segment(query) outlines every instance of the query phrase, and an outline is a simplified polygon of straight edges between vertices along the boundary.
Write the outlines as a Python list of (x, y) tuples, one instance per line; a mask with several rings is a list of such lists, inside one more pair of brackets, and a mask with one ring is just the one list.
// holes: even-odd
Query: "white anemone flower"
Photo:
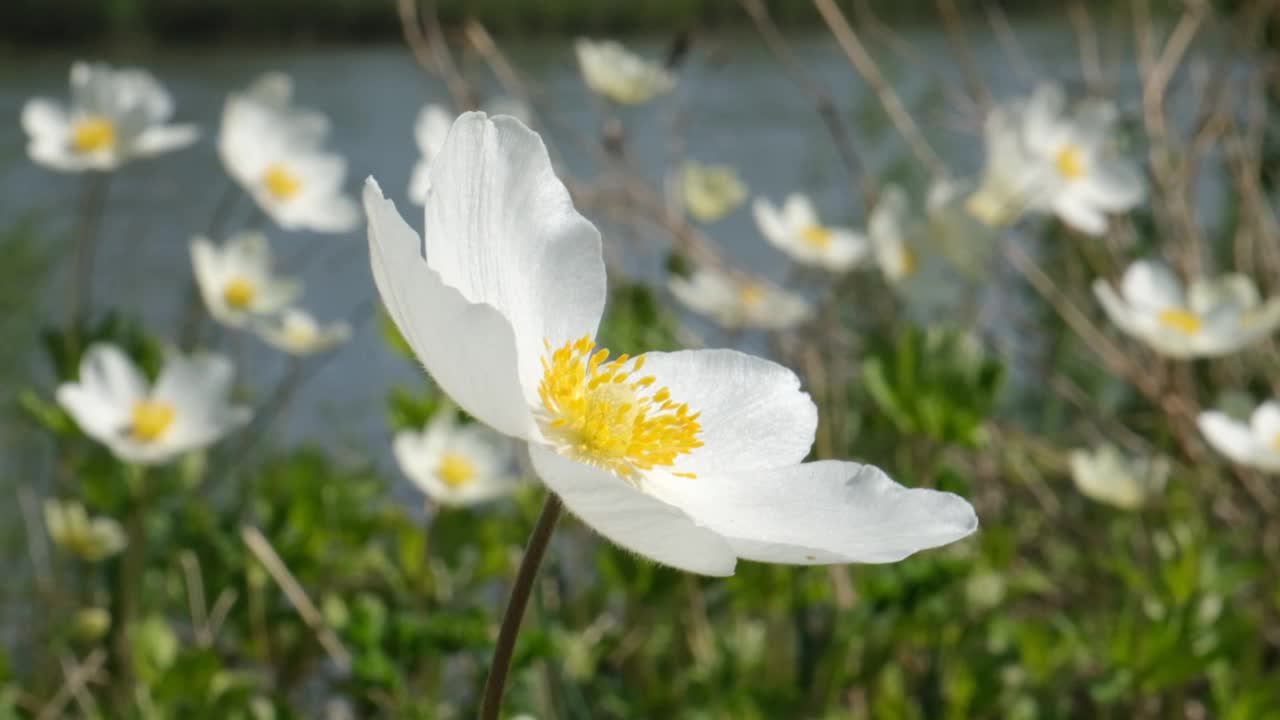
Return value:
[(1073, 481), (1082, 494), (1096, 501), (1123, 509), (1132, 510), (1140, 508), (1162, 492), (1167, 482), (1171, 468), (1167, 457), (1129, 457), (1110, 444), (1104, 444), (1092, 450), (1077, 449), (1070, 453), (1069, 461)]
[(978, 218), (995, 225), (1009, 223), (1025, 210), (1053, 213), (1066, 224), (1091, 236), (1105, 233), (1108, 213), (1123, 212), (1136, 206), (1145, 196), (1144, 182), (1137, 165), (1115, 153), (1112, 141), (1117, 114), (1113, 103), (1097, 100), (1082, 103), (1070, 116), (1065, 111), (1066, 101), (1060, 86), (1042, 83), (1030, 98), (993, 111), (987, 123), (988, 164), (981, 188), (969, 199), (969, 208)]
[(597, 41), (581, 38), (575, 42), (575, 50), (580, 68), (587, 86), (596, 93), (621, 104), (640, 104), (671, 90), (675, 84), (675, 77), (661, 65), (645, 59), (633, 53), (616, 41)]
[(247, 408), (228, 403), (233, 367), (225, 357), (208, 355), (184, 356), (174, 353), (167, 358), (156, 382), (149, 386), (143, 374), (119, 347), (100, 343), (88, 348), (80, 361), (79, 381), (62, 384), (57, 391), (58, 402), (72, 417), (86, 434), (105, 445), (121, 460), (140, 465), (162, 464), (181, 454), (208, 446), (249, 421), (252, 412)]
[(444, 408), (436, 413), (421, 432), (410, 430), (398, 431), (393, 442), (393, 452), (403, 473), (433, 501), (444, 506), (469, 506), (492, 500), (511, 493), (518, 485), (518, 478), (510, 470), (512, 463), (512, 446), (508, 439), (479, 424), (461, 425), (456, 423), (453, 408)]
[(822, 223), (809, 197), (799, 192), (788, 196), (781, 208), (764, 198), (757, 198), (753, 204), (753, 212), (757, 226), (768, 241), (800, 263), (824, 268), (835, 273), (850, 270), (867, 256), (871, 248), (865, 236), (849, 228), (829, 226)]
[(751, 328), (779, 331), (794, 327), (808, 320), (812, 313), (812, 307), (802, 297), (757, 278), (746, 277), (708, 269), (699, 268), (688, 277), (673, 275), (668, 281), (668, 286), (673, 295), (692, 310), (710, 318), (723, 327), (732, 330)]
[(1243, 275), (1233, 274), (1211, 279), (1195, 279), (1185, 292), (1179, 279), (1162, 263), (1150, 261), (1137, 261), (1124, 272), (1119, 294), (1103, 279), (1096, 280), (1093, 289), (1111, 320), (1123, 331), (1141, 340), (1162, 354), (1179, 358), (1223, 356), (1236, 352), (1270, 335), (1280, 323), (1280, 298), (1272, 298), (1263, 303), (1254, 282)]
[(706, 575), (731, 575), (738, 559), (801, 564), (890, 561), (967, 536), (978, 524), (972, 506), (953, 494), (901, 487), (875, 467), (844, 462), (799, 463), (810, 452), (817, 421), (816, 407), (792, 372), (772, 362), (730, 350), (700, 350), (611, 358), (594, 340), (607, 295), (600, 232), (574, 209), (567, 189), (555, 175), (541, 138), (515, 119), (467, 112), (457, 120), (431, 169), (433, 190), (426, 203), (423, 238), (409, 227), (371, 179), (365, 190), (372, 268), (381, 297), (395, 323), (438, 386), (473, 417), (508, 436), (525, 441), (536, 473), (575, 515), (614, 543), (660, 563)]
[(292, 84), (288, 76), (278, 73), (269, 73), (258, 79), (246, 92), (230, 94), (224, 106), (218, 149), (227, 173), (250, 194), (260, 208), (276, 223), (286, 230), (308, 230), (324, 233), (345, 233), (355, 228), (359, 220), (355, 201), (341, 190), (347, 163), (341, 156), (323, 150), (323, 143), (328, 131), (328, 121), (321, 113), (292, 105)]
[(420, 158), (412, 173), (408, 190), (409, 199), (419, 205), (424, 204), (430, 188), (429, 166), (432, 159), (439, 151), (455, 117), (453, 113), (438, 104), (428, 104), (422, 108), (415, 123), (414, 135), (420, 154)]
[(22, 107), (21, 122), (29, 137), (28, 154), (35, 163), (60, 171), (114, 170), (130, 160), (149, 157), (191, 145), (200, 134), (194, 125), (168, 125), (174, 109), (172, 98), (151, 74), (139, 68), (117, 68), (101, 63), (75, 62), (70, 71), (71, 100), (69, 106), (44, 98), (33, 98)]
[(220, 247), (205, 237), (197, 237), (192, 240), (191, 253), (194, 275), (205, 305), (214, 318), (230, 327), (241, 327), (255, 316), (265, 316), (278, 313), (295, 300), (301, 290), (301, 283), (295, 279), (279, 277), (273, 273), (269, 243), (263, 234), (252, 231), (246, 231), (231, 237)]
[(899, 283), (913, 276), (918, 270), (919, 260), (909, 241), (909, 203), (905, 192), (898, 185), (887, 185), (883, 189), (868, 218), (868, 235), (879, 267), (886, 278), (892, 283)]
[(286, 309), (278, 316), (255, 324), (254, 329), (265, 342), (283, 351), (294, 355), (303, 356), (327, 351), (349, 340), (351, 333), (351, 329), (348, 323), (340, 321), (322, 325), (308, 312), (300, 308), (292, 307)]
[(1272, 400), (1263, 403), (1254, 410), (1247, 421), (1238, 420), (1225, 413), (1218, 411), (1203, 411), (1198, 418), (1199, 428), (1212, 447), (1235, 463), (1270, 473), (1280, 473), (1280, 402)]
[(747, 188), (733, 167), (726, 165), (709, 165), (689, 160), (682, 169), (679, 183), (685, 206), (690, 214), (700, 222), (713, 222), (733, 211), (747, 198)]
[(126, 536), (120, 523), (109, 517), (91, 517), (80, 502), (49, 499), (44, 502), (44, 520), (49, 536), (55, 545), (87, 562), (98, 562), (119, 553), (127, 544)]

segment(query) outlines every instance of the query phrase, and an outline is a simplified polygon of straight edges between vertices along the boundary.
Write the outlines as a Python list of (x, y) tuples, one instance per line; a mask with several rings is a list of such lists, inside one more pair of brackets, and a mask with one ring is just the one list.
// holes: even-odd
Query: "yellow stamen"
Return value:
[(1068, 144), (1062, 147), (1055, 156), (1054, 161), (1056, 169), (1065, 180), (1076, 180), (1085, 175), (1085, 160), (1080, 149), (1073, 145)]
[(268, 191), (279, 200), (287, 200), (295, 196), (302, 188), (302, 180), (283, 165), (276, 163), (268, 167), (263, 181)]
[(824, 249), (829, 246), (832, 240), (833, 233), (827, 228), (820, 225), (815, 224), (807, 227), (801, 231), (801, 238), (805, 244), (816, 249)]
[[(674, 466), (678, 457), (701, 447), (699, 413), (691, 413), (687, 404), (674, 402), (667, 388), (653, 388), (654, 376), (631, 379), (644, 365), (644, 356), (632, 359), (627, 354), (607, 362), (609, 352), (604, 349), (597, 350), (589, 335), (552, 351), (547, 343), (548, 354), (542, 358), (543, 375), (538, 391), (542, 406), (540, 417), (545, 435), (563, 452), (581, 462), (603, 468), (633, 482), (638, 481), (640, 472)], [(682, 477), (694, 477), (693, 473), (675, 473)]]
[(438, 477), (447, 485), (453, 488), (460, 488), (473, 480), (476, 475), (476, 468), (473, 462), (463, 455), (452, 452), (447, 452), (442, 456), (437, 472)]
[(76, 122), (72, 130), (71, 144), (76, 151), (82, 153), (89, 153), (110, 148), (115, 145), (117, 139), (115, 126), (110, 120), (97, 116), (88, 116)]
[(224, 301), (231, 309), (244, 310), (250, 306), (254, 299), (256, 292), (254, 285), (244, 278), (234, 278), (224, 286), (223, 293)]
[(133, 440), (143, 443), (150, 443), (159, 440), (171, 426), (175, 417), (175, 411), (172, 405), (161, 401), (149, 400), (143, 400), (135, 404), (131, 413), (131, 422), (128, 432)]
[(918, 262), (915, 254), (907, 248), (903, 248), (901, 252), (901, 262), (900, 273), (901, 277), (908, 277), (914, 274), (917, 270)]
[(763, 303), (767, 296), (767, 292), (766, 288), (758, 284), (752, 283), (748, 283), (741, 286), (739, 290), (740, 299), (743, 305), (750, 307), (755, 307)]
[(1187, 310), (1181, 309), (1170, 309), (1161, 312), (1158, 317), (1158, 321), (1163, 325), (1188, 335), (1194, 335), (1202, 329), (1202, 321), (1199, 316)]

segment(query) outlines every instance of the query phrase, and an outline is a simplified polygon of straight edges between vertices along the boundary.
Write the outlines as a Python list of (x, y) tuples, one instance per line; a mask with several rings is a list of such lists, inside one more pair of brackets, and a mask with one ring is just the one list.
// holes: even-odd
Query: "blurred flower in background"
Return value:
[(292, 307), (286, 309), (279, 315), (254, 324), (254, 329), (265, 342), (290, 354), (302, 356), (326, 351), (347, 341), (351, 334), (351, 328), (348, 323), (340, 321), (322, 325), (309, 313), (302, 309)]
[(1079, 449), (1071, 451), (1069, 459), (1072, 479), (1082, 494), (1096, 501), (1122, 509), (1135, 510), (1145, 505), (1164, 490), (1172, 467), (1166, 457), (1135, 457), (1124, 454), (1113, 445), (1103, 444), (1091, 450)]
[(731, 330), (751, 328), (771, 330), (785, 330), (805, 322), (811, 315), (812, 309), (807, 301), (797, 295), (758, 278), (749, 278), (706, 268), (698, 268), (690, 276), (672, 275), (667, 285), (675, 297), (691, 309), (710, 318), (723, 327)]
[(75, 62), (70, 73), (71, 99), (69, 107), (44, 98), (30, 99), (22, 109), (21, 121), (29, 137), (28, 154), (35, 163), (60, 171), (113, 170), (132, 160), (147, 157), (188, 146), (198, 138), (198, 131), (194, 125), (167, 125), (174, 109), (171, 96), (147, 71), (136, 68), (116, 68), (104, 63)]
[(712, 222), (721, 218), (740, 206), (747, 196), (747, 188), (733, 167), (728, 165), (711, 165), (689, 160), (682, 168), (679, 183), (685, 206), (690, 214), (700, 222)]
[(1162, 354), (1178, 358), (1222, 356), (1236, 352), (1270, 335), (1280, 323), (1280, 298), (1270, 298), (1263, 304), (1254, 281), (1242, 275), (1232, 274), (1210, 279), (1194, 279), (1187, 290), (1170, 269), (1160, 262), (1143, 260), (1133, 263), (1124, 273), (1118, 294), (1103, 278), (1094, 282), (1093, 289), (1110, 319), (1123, 331), (1141, 340)]
[(246, 231), (231, 237), (220, 247), (205, 237), (196, 237), (191, 244), (191, 255), (194, 275), (206, 308), (215, 319), (231, 327), (242, 327), (253, 317), (277, 314), (297, 298), (302, 288), (300, 281), (275, 275), (272, 270), (270, 244), (262, 232)]
[(266, 73), (243, 92), (230, 94), (224, 107), (219, 140), (219, 152), (227, 173), (250, 194), (261, 209), (285, 230), (305, 229), (323, 233), (345, 233), (355, 228), (359, 220), (355, 201), (341, 190), (347, 164), (340, 155), (322, 150), (330, 125), (322, 113), (292, 105), (292, 81), (282, 73)]
[(988, 162), (981, 186), (967, 204), (976, 217), (992, 225), (1012, 224), (1024, 211), (1051, 212), (1072, 228), (1091, 235), (1101, 235), (1107, 228), (1107, 213), (1123, 212), (1136, 206), (1145, 196), (1144, 180), (1136, 164), (1120, 156), (1114, 149), (1116, 110), (1112, 103), (1095, 99), (1080, 104), (1071, 115), (1066, 113), (1066, 100), (1060, 86), (1045, 83), (1038, 86), (1029, 99), (1014, 101), (991, 112), (986, 124)]
[(105, 445), (122, 461), (142, 465), (165, 463), (183, 453), (213, 444), (229, 432), (249, 422), (251, 411), (246, 407), (231, 405), (228, 401), (233, 371), (230, 362), (223, 357), (210, 355), (184, 356), (173, 352), (168, 356), (154, 385), (149, 385), (142, 372), (118, 346), (96, 343), (85, 351), (80, 364), (79, 381), (62, 384), (57, 391), (57, 400), (86, 434)]
[(1269, 400), (1259, 405), (1251, 414), (1247, 421), (1235, 419), (1229, 414), (1218, 411), (1205, 411), (1198, 416), (1199, 428), (1212, 447), (1233, 462), (1270, 473), (1280, 473), (1280, 402)]
[(659, 64), (647, 60), (633, 53), (616, 41), (595, 41), (580, 37), (574, 45), (579, 65), (585, 82), (592, 91), (618, 103), (625, 104), (640, 104), (671, 90), (675, 84), (675, 77)]
[(886, 279), (895, 284), (912, 276), (918, 269), (919, 260), (916, 254), (909, 246), (907, 233), (909, 204), (905, 191), (897, 185), (886, 185), (881, 192), (868, 218), (868, 235), (878, 264)]
[(403, 473), (434, 502), (444, 506), (468, 506), (492, 500), (509, 494), (518, 486), (519, 478), (511, 472), (512, 449), (510, 440), (478, 424), (461, 425), (456, 422), (452, 406), (438, 409), (422, 431), (402, 430), (396, 434), (393, 444), (394, 455)]
[(121, 524), (109, 517), (90, 517), (84, 506), (78, 502), (47, 499), (43, 507), (45, 525), (51, 539), (56, 546), (76, 556), (86, 562), (98, 562), (118, 553), (128, 544)]
[(780, 208), (766, 198), (756, 198), (752, 208), (757, 226), (768, 241), (800, 263), (838, 272), (850, 270), (867, 256), (871, 248), (865, 236), (851, 229), (822, 224), (809, 197), (801, 193), (791, 193)]
[(422, 108), (417, 117), (414, 128), (414, 135), (421, 157), (413, 170), (407, 192), (411, 201), (418, 204), (424, 204), (430, 188), (429, 165), (433, 157), (438, 153), (453, 122), (454, 114), (438, 104), (428, 104)]

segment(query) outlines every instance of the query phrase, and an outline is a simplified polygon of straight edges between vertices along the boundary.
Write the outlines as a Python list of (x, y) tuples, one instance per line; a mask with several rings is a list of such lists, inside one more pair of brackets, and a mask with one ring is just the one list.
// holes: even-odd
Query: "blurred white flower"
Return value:
[(394, 454), (403, 473), (434, 502), (447, 506), (468, 506), (488, 501), (509, 494), (517, 487), (519, 478), (511, 472), (512, 448), (508, 439), (479, 424), (461, 425), (455, 422), (453, 409), (446, 407), (436, 412), (421, 432), (405, 430), (396, 433), (393, 444)]
[(254, 316), (264, 316), (278, 313), (296, 299), (301, 290), (301, 283), (295, 279), (277, 276), (272, 272), (270, 247), (266, 237), (259, 232), (247, 231), (230, 237), (220, 248), (204, 236), (192, 239), (191, 253), (194, 275), (206, 308), (215, 319), (231, 327), (241, 327)]
[(1247, 422), (1235, 419), (1228, 414), (1218, 411), (1203, 411), (1198, 418), (1199, 428), (1212, 447), (1235, 463), (1272, 473), (1280, 473), (1280, 403), (1270, 399), (1258, 406), (1252, 413)]
[(1162, 354), (1178, 358), (1222, 356), (1236, 352), (1270, 335), (1280, 323), (1280, 298), (1271, 298), (1262, 304), (1255, 283), (1243, 275), (1233, 274), (1211, 279), (1195, 279), (1186, 292), (1177, 277), (1163, 263), (1138, 260), (1125, 271), (1118, 294), (1104, 279), (1095, 280), (1093, 289), (1111, 320), (1123, 331), (1143, 341)]
[(420, 153), (420, 158), (413, 170), (408, 190), (409, 199), (419, 205), (424, 204), (430, 188), (429, 171), (429, 164), (442, 145), (455, 117), (453, 113), (438, 104), (428, 104), (421, 109), (417, 118), (414, 129), (415, 140)]
[(757, 278), (745, 278), (718, 271), (700, 268), (687, 277), (673, 275), (668, 281), (668, 287), (677, 298), (695, 312), (706, 316), (728, 329), (756, 328), (770, 330), (784, 330), (805, 322), (811, 315), (811, 306), (801, 297)]
[(321, 326), (313, 316), (304, 310), (292, 307), (284, 310), (282, 314), (254, 324), (255, 331), (267, 343), (290, 354), (302, 356), (326, 351), (347, 341), (350, 337), (351, 329), (348, 323), (340, 321)]
[(194, 125), (167, 125), (173, 113), (173, 101), (168, 92), (147, 71), (136, 68), (114, 68), (108, 64), (75, 62), (70, 71), (71, 100), (69, 107), (48, 99), (34, 97), (24, 105), (21, 116), (22, 125), (29, 137), (28, 154), (38, 164), (60, 171), (114, 170), (130, 160), (148, 157), (190, 145), (200, 135)]
[(1112, 103), (1096, 100), (1082, 103), (1071, 116), (1065, 113), (1065, 100), (1061, 87), (1042, 83), (1030, 97), (993, 110), (986, 122), (988, 162), (980, 189), (969, 198), (968, 207), (975, 216), (992, 225), (1009, 224), (1025, 211), (1051, 212), (1068, 225), (1087, 234), (1098, 235), (1107, 230), (1107, 213), (1123, 212), (1137, 205), (1145, 195), (1144, 181), (1137, 166), (1114, 152), (1113, 140), (1116, 111)]
[(78, 502), (49, 499), (44, 502), (44, 521), (50, 537), (55, 545), (87, 562), (98, 562), (119, 553), (127, 544), (125, 533), (119, 523), (110, 517), (90, 517), (83, 505)]
[(972, 507), (956, 495), (900, 486), (874, 467), (842, 462), (797, 464), (811, 451), (818, 411), (792, 372), (772, 362), (729, 350), (704, 350), (609, 357), (594, 341), (607, 294), (600, 232), (574, 209), (568, 191), (555, 175), (541, 138), (515, 119), (468, 112), (459, 117), (431, 167), (432, 189), (425, 206), (425, 235), (419, 238), (371, 180), (365, 194), (373, 275), (383, 301), (401, 333), (439, 387), (472, 416), (504, 434), (527, 442), (534, 470), (571, 512), (614, 543), (658, 562), (705, 575), (731, 575), (738, 559), (799, 564), (895, 561), (918, 550), (949, 543), (974, 531), (977, 523)]
[(355, 202), (341, 190), (347, 164), (341, 156), (322, 150), (328, 131), (328, 121), (321, 113), (292, 105), (292, 84), (288, 76), (278, 73), (269, 73), (262, 76), (244, 92), (230, 94), (224, 106), (218, 149), (227, 173), (250, 194), (261, 209), (285, 230), (305, 229), (323, 233), (345, 233), (355, 228), (359, 220)]
[(614, 40), (597, 41), (581, 38), (575, 42), (575, 50), (580, 68), (587, 86), (596, 93), (622, 104), (640, 104), (671, 90), (675, 84), (675, 77), (659, 64), (647, 60), (631, 52)]
[(1110, 444), (1104, 444), (1091, 450), (1077, 449), (1070, 452), (1069, 461), (1073, 480), (1080, 492), (1093, 500), (1123, 509), (1133, 510), (1141, 507), (1164, 490), (1171, 470), (1169, 461), (1163, 457), (1129, 457)]
[(88, 348), (81, 359), (79, 381), (62, 384), (57, 391), (58, 402), (72, 417), (86, 434), (105, 445), (122, 461), (143, 465), (164, 463), (183, 453), (211, 445), (234, 429), (247, 423), (252, 415), (248, 408), (228, 404), (233, 372), (230, 362), (223, 357), (208, 355), (184, 356), (174, 353), (168, 356), (156, 382), (150, 386), (141, 372), (121, 349), (113, 345), (100, 343)]
[(898, 185), (885, 185), (870, 214), (868, 222), (868, 235), (881, 271), (891, 283), (898, 283), (914, 275), (918, 269), (919, 259), (908, 242), (909, 204), (905, 193)]
[(810, 199), (804, 194), (794, 193), (789, 195), (781, 209), (765, 198), (757, 198), (753, 204), (753, 212), (757, 226), (769, 242), (802, 264), (821, 267), (834, 272), (841, 272), (851, 269), (868, 255), (871, 246), (862, 234), (848, 228), (828, 226), (821, 223)]
[(689, 160), (682, 169), (679, 183), (685, 206), (690, 214), (700, 222), (712, 222), (721, 218), (738, 207), (746, 198), (747, 188), (733, 167), (726, 165), (708, 165)]

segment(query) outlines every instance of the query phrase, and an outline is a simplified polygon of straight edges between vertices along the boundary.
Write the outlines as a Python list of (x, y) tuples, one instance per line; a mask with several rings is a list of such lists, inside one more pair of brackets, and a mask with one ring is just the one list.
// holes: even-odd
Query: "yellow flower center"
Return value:
[[(666, 387), (653, 390), (654, 376), (631, 379), (644, 365), (644, 356), (632, 359), (626, 354), (606, 363), (609, 353), (606, 349), (595, 350), (595, 343), (588, 335), (552, 351), (547, 343), (548, 354), (542, 358), (543, 376), (538, 388), (545, 434), (562, 452), (580, 462), (603, 468), (633, 482), (637, 481), (641, 472), (660, 467), (672, 467), (679, 456), (701, 447), (699, 413), (690, 414), (688, 404), (673, 402)], [(672, 473), (682, 477), (694, 477), (694, 473)]]
[(256, 292), (254, 285), (244, 278), (234, 278), (224, 286), (223, 293), (224, 301), (231, 309), (244, 310), (248, 308), (254, 299)]
[(824, 249), (830, 245), (832, 238), (832, 233), (828, 228), (815, 224), (807, 227), (801, 231), (801, 238), (804, 243), (816, 249)]
[(1161, 312), (1158, 317), (1158, 321), (1163, 325), (1188, 335), (1194, 335), (1200, 331), (1203, 323), (1199, 316), (1187, 310), (1181, 309), (1170, 309)]
[(1077, 180), (1085, 175), (1085, 162), (1082, 152), (1076, 146), (1068, 144), (1061, 148), (1055, 156), (1054, 161), (1058, 173), (1066, 180)]
[(741, 286), (739, 290), (740, 299), (743, 305), (750, 307), (756, 307), (763, 303), (767, 296), (767, 289), (760, 285), (755, 283), (748, 283)]
[(442, 456), (437, 472), (438, 477), (447, 485), (455, 489), (463, 486), (473, 480), (476, 475), (476, 467), (470, 459), (461, 454), (453, 452), (447, 452)]
[(901, 277), (908, 277), (912, 275), (916, 272), (918, 266), (918, 262), (915, 254), (907, 248), (903, 248), (901, 252), (901, 264), (900, 271)]
[(77, 152), (84, 153), (89, 153), (109, 148), (115, 145), (117, 139), (115, 126), (110, 120), (97, 116), (90, 116), (82, 119), (73, 126), (71, 139), (72, 145)]
[(171, 426), (175, 417), (175, 411), (172, 405), (161, 401), (144, 400), (135, 404), (132, 410), (129, 434), (135, 441), (146, 443), (154, 442), (160, 439)]
[(268, 167), (263, 181), (268, 191), (279, 200), (287, 200), (295, 196), (302, 189), (302, 180), (296, 175), (280, 164), (276, 163)]

